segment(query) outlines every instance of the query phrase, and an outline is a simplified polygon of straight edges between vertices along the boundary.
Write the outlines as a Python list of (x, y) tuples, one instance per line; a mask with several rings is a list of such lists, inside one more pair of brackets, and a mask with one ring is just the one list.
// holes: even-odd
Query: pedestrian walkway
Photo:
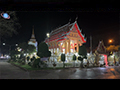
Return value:
[(9, 63), (5, 62), (0, 62), (0, 79), (29, 79), (30, 77), (29, 76), (29, 72), (26, 72), (19, 68), (14, 66)]

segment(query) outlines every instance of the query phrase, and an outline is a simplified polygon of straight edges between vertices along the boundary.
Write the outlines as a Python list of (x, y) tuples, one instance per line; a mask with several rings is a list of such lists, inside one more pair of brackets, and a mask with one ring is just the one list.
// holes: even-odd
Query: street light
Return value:
[(5, 45), (5, 43), (2, 44)]
[(109, 39), (109, 41), (107, 42), (112, 43), (113, 41), (113, 39)]
[(18, 44), (15, 45), (18, 46)]
[(49, 33), (46, 34), (49, 39)]

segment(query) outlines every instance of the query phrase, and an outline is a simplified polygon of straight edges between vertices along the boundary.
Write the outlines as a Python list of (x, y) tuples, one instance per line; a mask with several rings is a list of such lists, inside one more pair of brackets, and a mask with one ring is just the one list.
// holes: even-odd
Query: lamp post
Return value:
[(5, 45), (5, 43), (2, 44)]

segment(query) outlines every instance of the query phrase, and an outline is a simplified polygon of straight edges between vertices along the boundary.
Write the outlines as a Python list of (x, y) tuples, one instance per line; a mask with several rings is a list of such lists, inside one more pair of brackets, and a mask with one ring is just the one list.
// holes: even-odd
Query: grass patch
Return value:
[[(54, 68), (53, 67), (41, 68), (34, 68), (30, 66), (27, 64), (23, 65), (17, 62), (9, 62), (12, 63), (26, 69), (31, 71), (32, 70), (53, 70)], [(55, 67), (55, 69), (63, 69), (63, 67)]]

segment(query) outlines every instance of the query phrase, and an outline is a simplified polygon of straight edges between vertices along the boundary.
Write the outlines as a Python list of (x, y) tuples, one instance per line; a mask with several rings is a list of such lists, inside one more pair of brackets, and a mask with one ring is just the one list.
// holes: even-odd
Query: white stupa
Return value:
[(35, 38), (34, 31), (34, 25), (33, 27), (32, 34), (31, 38), (28, 42), (29, 45), (34, 45), (36, 48), (36, 52), (37, 50), (37, 42)]

